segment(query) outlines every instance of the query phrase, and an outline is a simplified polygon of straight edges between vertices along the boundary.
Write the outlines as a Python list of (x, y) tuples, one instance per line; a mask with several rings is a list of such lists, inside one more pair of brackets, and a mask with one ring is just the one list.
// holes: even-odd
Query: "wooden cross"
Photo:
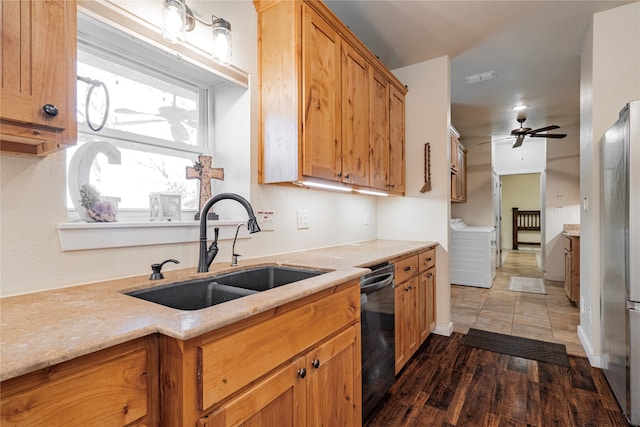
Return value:
[[(200, 212), (207, 201), (212, 197), (211, 186), (211, 179), (224, 180), (224, 168), (211, 168), (212, 156), (205, 156), (201, 155), (197, 157), (199, 161), (195, 163), (194, 167), (188, 166), (186, 168), (186, 179), (197, 179), (200, 181), (199, 198), (199, 211), (195, 217), (197, 221), (200, 216)], [(217, 215), (211, 211), (207, 219), (217, 219)]]

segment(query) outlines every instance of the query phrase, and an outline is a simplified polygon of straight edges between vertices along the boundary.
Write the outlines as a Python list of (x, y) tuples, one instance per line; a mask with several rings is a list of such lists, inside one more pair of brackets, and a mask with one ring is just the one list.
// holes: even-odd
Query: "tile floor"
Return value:
[(547, 295), (511, 291), (507, 289), (512, 275), (531, 277), (543, 277), (543, 272), (539, 269), (535, 251), (509, 251), (502, 267), (497, 269), (493, 285), (490, 289), (451, 285), (451, 315), (455, 332), (467, 333), (469, 328), (473, 328), (562, 344), (566, 346), (568, 354), (583, 357), (587, 357), (577, 336), (577, 327), (580, 321), (579, 308), (569, 301), (564, 290), (564, 283), (545, 280)]

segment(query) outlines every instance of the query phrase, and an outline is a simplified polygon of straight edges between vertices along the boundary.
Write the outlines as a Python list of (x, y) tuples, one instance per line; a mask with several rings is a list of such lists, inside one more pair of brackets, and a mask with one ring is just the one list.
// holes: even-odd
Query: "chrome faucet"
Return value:
[(232, 249), (232, 257), (230, 266), (237, 266), (238, 264), (238, 257), (242, 255), (235, 252), (235, 246), (237, 239), (240, 227), (244, 225), (245, 224), (240, 223), (237, 227), (233, 242)]
[(218, 252), (217, 241), (217, 233), (214, 241), (207, 250), (207, 215), (212, 206), (219, 201), (225, 199), (234, 200), (241, 204), (247, 211), (249, 218), (246, 226), (251, 234), (261, 231), (252, 208), (248, 201), (239, 195), (232, 193), (221, 193), (210, 198), (204, 205), (200, 214), (199, 260), (197, 272), (208, 272), (210, 266)]

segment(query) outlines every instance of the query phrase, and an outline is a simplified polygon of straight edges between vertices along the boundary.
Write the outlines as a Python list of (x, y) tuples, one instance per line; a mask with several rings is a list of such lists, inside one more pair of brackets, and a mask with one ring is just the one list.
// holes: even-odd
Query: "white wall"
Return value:
[[(584, 300), (585, 309), (582, 313), (578, 332), (592, 364), (599, 366), (601, 351), (600, 308), (600, 226), (600, 194), (599, 189), (600, 139), (606, 130), (615, 122), (622, 107), (631, 100), (640, 99), (640, 3), (636, 2), (594, 15), (593, 28), (587, 35), (584, 42), (581, 61), (581, 100), (580, 181), (581, 199), (583, 207), (580, 220), (581, 226), (581, 296)], [(588, 210), (584, 209), (584, 200), (588, 200)]]
[(493, 197), (491, 173), (491, 148), (490, 144), (480, 145), (469, 145), (467, 155), (467, 201), (464, 203), (451, 203), (451, 218), (462, 218), (466, 224), (473, 226), (490, 226), (494, 225), (493, 207)]
[[(391, 197), (378, 202), (378, 237), (385, 239), (418, 240), (438, 241), (437, 258), (436, 290), (437, 298), (437, 332), (447, 334), (451, 332), (448, 256), (450, 205), (449, 199), (450, 189), (449, 169), (450, 77), (450, 61), (448, 57), (441, 57), (436, 59), (394, 70), (394, 74), (410, 88), (406, 98), (406, 198)], [(419, 193), (424, 183), (423, 170), (423, 149), (426, 142), (431, 142), (431, 175), (433, 183), (431, 192)]]
[[(224, 95), (234, 102), (228, 111), (216, 111), (216, 120), (222, 121), (216, 132), (216, 149), (224, 163), (226, 179), (216, 190), (232, 191), (248, 195), (254, 209), (269, 209), (275, 211), (275, 231), (265, 231), (238, 242), (237, 249), (244, 258), (377, 238), (378, 217), (376, 197), (338, 194), (329, 192), (257, 185), (257, 16), (251, 0), (236, 1), (189, 1), (190, 7), (201, 17), (213, 13), (230, 21), (233, 31), (233, 64), (250, 73), (249, 90), (231, 90)], [(60, 152), (41, 159), (0, 154), (1, 199), (0, 238), (0, 295), (5, 296), (51, 289), (108, 279), (150, 273), (150, 264), (169, 258), (181, 260), (181, 266), (166, 266), (176, 268), (197, 265), (197, 243), (68, 252), (61, 252), (56, 227), (66, 221), (65, 152)], [(148, 17), (158, 13), (160, 1), (119, 1), (118, 3)], [(296, 230), (296, 209), (305, 209), (311, 212), (310, 229)], [(230, 260), (231, 242), (226, 240), (221, 242), (217, 260)], [(425, 240), (438, 240), (436, 236), (425, 234)], [(370, 219), (365, 226), (365, 213)], [(199, 35), (188, 34), (190, 40)], [(206, 37), (208, 33), (204, 31), (200, 37)], [(228, 164), (227, 158), (235, 158)]]

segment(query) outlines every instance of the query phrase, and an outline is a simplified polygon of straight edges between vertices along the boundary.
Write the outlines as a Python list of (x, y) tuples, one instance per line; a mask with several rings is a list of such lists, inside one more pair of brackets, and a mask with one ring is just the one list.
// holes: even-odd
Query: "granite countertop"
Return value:
[(563, 233), (565, 236), (572, 237), (580, 237), (580, 224), (564, 224), (563, 227)]
[[(8, 379), (144, 336), (159, 333), (179, 339), (186, 340), (284, 304), (359, 277), (367, 273), (366, 267), (399, 256), (406, 255), (435, 246), (437, 242), (374, 240), (363, 242), (242, 260), (238, 267), (230, 267), (228, 261), (213, 263), (209, 273), (197, 273), (195, 267), (164, 271), (165, 279), (152, 281), (145, 275), (4, 298), (0, 298), (0, 381)], [(217, 274), (264, 264), (273, 264), (314, 268), (329, 272), (298, 282), (200, 310), (184, 311), (170, 308), (123, 294), (125, 292)]]

